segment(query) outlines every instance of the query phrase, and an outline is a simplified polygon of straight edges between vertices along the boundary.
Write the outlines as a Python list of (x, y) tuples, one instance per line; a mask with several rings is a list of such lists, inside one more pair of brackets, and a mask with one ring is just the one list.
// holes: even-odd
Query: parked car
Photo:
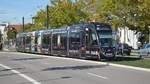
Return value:
[(139, 50), (140, 54), (141, 57), (146, 56), (150, 56), (150, 43), (146, 44)]
[[(125, 55), (130, 55), (131, 53), (132, 47), (125, 43), (119, 43), (116, 48), (116, 50), (117, 54), (122, 55), (127, 54)], [(122, 49), (123, 49), (123, 50), (122, 51)]]

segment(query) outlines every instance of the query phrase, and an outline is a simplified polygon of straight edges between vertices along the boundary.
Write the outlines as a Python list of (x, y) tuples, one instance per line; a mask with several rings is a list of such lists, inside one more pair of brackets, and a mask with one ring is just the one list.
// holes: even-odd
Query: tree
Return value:
[[(37, 12), (36, 16), (33, 18), (34, 22), (34, 30), (44, 29), (46, 26), (46, 10), (42, 9), (41, 10)], [(50, 13), (51, 13), (51, 12), (50, 11)]]
[[(53, 28), (58, 28), (64, 26), (78, 23), (83, 22), (95, 21), (108, 23), (112, 25), (115, 29), (120, 27), (121, 28), (127, 27), (132, 30), (135, 30), (136, 32), (140, 32), (142, 37), (148, 37), (149, 29), (148, 27), (150, 24), (150, 12), (149, 14), (150, 8), (150, 0), (74, 0), (50, 0), (51, 4), (51, 6), (49, 6), (49, 11), (48, 9), (49, 15), (49, 26)], [(35, 20), (35, 26), (36, 30), (39, 28), (44, 28), (46, 23), (46, 10), (44, 9), (40, 9), (42, 10), (38, 11), (35, 17), (37, 17)], [(145, 39), (146, 42), (149, 39)]]
[[(49, 15), (49, 23), (50, 27), (55, 28), (57, 28), (68, 25), (79, 23), (82, 21), (86, 22), (87, 20), (88, 22), (88, 14), (85, 12), (83, 12), (81, 6), (82, 8), (82, 5), (78, 3), (76, 3), (71, 0), (51, 0), (52, 5), (50, 6), (49, 7), (49, 11), (48, 9)], [(39, 19), (36, 19), (35, 22), (36, 28), (41, 27), (45, 27), (44, 25), (46, 21), (46, 12), (45, 10), (41, 10), (38, 12), (37, 13), (36, 17), (39, 17)]]
[[(148, 0), (104, 0), (103, 6), (102, 4), (99, 8), (99, 12), (98, 13), (103, 17), (102, 21), (107, 22), (109, 22), (109, 19), (107, 18), (111, 17), (111, 21), (112, 25), (116, 28), (122, 27), (126, 27), (125, 26), (132, 30), (135, 30), (136, 32), (140, 32), (142, 37), (142, 39), (144, 35), (144, 38), (147, 37), (149, 31), (148, 30), (148, 26), (150, 25), (149, 21), (150, 23), (150, 12), (149, 14), (150, 8), (150, 1)], [(149, 39), (145, 39), (145, 42), (146, 41)]]
[(7, 38), (8, 40), (12, 40), (16, 39), (17, 31), (13, 26), (12, 28), (8, 29), (7, 34)]
[(25, 31), (27, 32), (32, 31), (33, 24), (29, 23), (26, 23), (28, 24), (25, 24)]

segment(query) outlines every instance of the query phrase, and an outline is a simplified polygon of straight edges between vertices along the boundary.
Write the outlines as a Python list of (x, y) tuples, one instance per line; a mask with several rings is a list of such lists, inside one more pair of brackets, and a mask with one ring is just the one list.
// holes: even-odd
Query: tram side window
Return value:
[(31, 42), (31, 37), (26, 37), (26, 44), (30, 44)]
[(20, 44), (20, 40), (19, 36), (16, 40), (16, 46), (19, 46)]
[(92, 45), (98, 45), (97, 40), (97, 35), (94, 33), (92, 33)]
[(53, 41), (53, 43), (54, 49), (57, 45), (57, 34), (53, 34), (53, 39), (52, 37)]
[(23, 42), (21, 38), (22, 37), (18, 38), (17, 44), (19, 45), (17, 46), (21, 46)]
[(42, 43), (48, 45), (50, 41), (49, 36), (50, 35), (43, 35), (43, 38)]
[(67, 40), (67, 36), (64, 32), (64, 34), (54, 34), (53, 37), (53, 48), (65, 49), (67, 44), (66, 45)]
[(25, 37), (21, 37), (20, 39), (20, 43), (22, 48), (24, 47), (26, 43), (25, 42)]
[(79, 46), (80, 44), (80, 33), (71, 33), (70, 36), (70, 45), (75, 46)]
[(39, 43), (38, 42), (38, 36), (35, 36), (35, 44)]
[(60, 47), (61, 49), (65, 49), (67, 45), (66, 42), (67, 44), (67, 35), (68, 34), (64, 33), (60, 35)]

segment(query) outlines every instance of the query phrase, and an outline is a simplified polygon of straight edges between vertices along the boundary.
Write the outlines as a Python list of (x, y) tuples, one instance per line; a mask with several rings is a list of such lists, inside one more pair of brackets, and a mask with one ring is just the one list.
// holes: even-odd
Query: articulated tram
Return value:
[(17, 35), (16, 46), (16, 50), (22, 52), (37, 53), (42, 54), (53, 55), (70, 57), (86, 59), (95, 59), (110, 58), (114, 58), (115, 56), (116, 49), (115, 48), (113, 45), (112, 29), (110, 25), (103, 23), (86, 23), (82, 24), (78, 24), (65, 27), (57, 29), (42, 30), (24, 33), (20, 33)]

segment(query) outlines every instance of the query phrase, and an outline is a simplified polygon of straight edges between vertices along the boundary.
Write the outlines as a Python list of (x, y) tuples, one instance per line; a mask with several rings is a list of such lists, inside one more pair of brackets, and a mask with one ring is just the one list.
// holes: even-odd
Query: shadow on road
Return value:
[[(14, 70), (21, 70), (25, 68), (14, 68), (10, 69), (6, 69), (0, 70), (0, 74), (1, 72), (0, 77), (8, 76), (17, 75), (17, 73), (8, 73), (9, 71)], [(7, 72), (7, 74), (3, 74), (3, 72)]]
[(60, 70), (82, 70), (89, 69), (98, 68), (102, 68), (107, 66), (109, 65), (84, 65), (82, 66), (66, 66), (54, 67), (43, 69), (43, 71), (47, 71)]
[(11, 69), (6, 69), (0, 70), (0, 72), (8, 71), (15, 70), (20, 70), (24, 68), (13, 68)]
[(44, 59), (48, 57), (41, 57), (39, 58), (25, 58), (13, 59), (15, 61), (20, 61), (33, 60)]

